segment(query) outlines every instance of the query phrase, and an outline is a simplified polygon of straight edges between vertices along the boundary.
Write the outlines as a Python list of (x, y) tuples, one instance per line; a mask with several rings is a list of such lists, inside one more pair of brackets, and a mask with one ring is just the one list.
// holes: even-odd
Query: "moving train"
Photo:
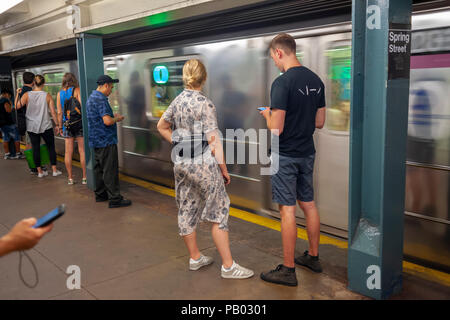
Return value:
[[(320, 214), (322, 231), (343, 238), (347, 238), (348, 218), (349, 143), (351, 71), (351, 22), (345, 22), (314, 27), (283, 30), (268, 34), (257, 34), (236, 38), (218, 38), (212, 41), (202, 42), (192, 39), (191, 43), (137, 51), (130, 50), (104, 57), (104, 72), (120, 80), (109, 99), (113, 110), (125, 115), (125, 120), (118, 125), (120, 172), (174, 188), (172, 165), (170, 157), (171, 146), (162, 139), (155, 128), (159, 118), (170, 103), (183, 89), (182, 70), (183, 63), (193, 57), (203, 60), (207, 68), (208, 76), (204, 92), (216, 104), (219, 127), (224, 135), (225, 152), (242, 147), (250, 154), (258, 147), (262, 147), (261, 141), (250, 138), (230, 138), (225, 135), (225, 129), (266, 129), (265, 123), (255, 107), (269, 105), (270, 84), (280, 74), (267, 53), (268, 42), (279, 32), (288, 32), (296, 38), (298, 56), (302, 64), (316, 72), (325, 83), (327, 112), (325, 128), (316, 130), (314, 137), (317, 151), (314, 177), (315, 197)], [(450, 220), (449, 216), (450, 180), (450, 10), (413, 15), (412, 23), (412, 44), (405, 211), (404, 255), (407, 259), (450, 272)], [(270, 178), (261, 174), (262, 163), (250, 164), (228, 164), (232, 182), (227, 188), (233, 205), (263, 215), (278, 217), (277, 205), (271, 202)], [(56, 98), (64, 72), (71, 72), (78, 76), (77, 60), (13, 69), (14, 87), (20, 87), (24, 70), (45, 75), (46, 89)], [(64, 151), (64, 140), (57, 137), (57, 152), (62, 155)], [(303, 213), (297, 208), (298, 224), (305, 225)]]

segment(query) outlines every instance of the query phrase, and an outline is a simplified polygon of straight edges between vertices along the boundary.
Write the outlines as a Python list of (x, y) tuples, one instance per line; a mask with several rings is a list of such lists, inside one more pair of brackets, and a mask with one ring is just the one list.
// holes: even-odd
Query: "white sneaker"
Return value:
[(68, 185), (73, 185), (74, 184), (74, 180), (72, 179), (68, 179)]
[(255, 274), (252, 270), (245, 268), (239, 265), (233, 261), (233, 265), (228, 269), (225, 269), (223, 265), (222, 264), (221, 270), (221, 274), (222, 278), (233, 279), (244, 279), (252, 277)]
[(194, 260), (191, 258), (190, 257), (189, 264), (189, 269), (194, 271), (199, 269), (204, 266), (212, 264), (214, 260), (213, 259), (212, 257), (201, 255), (201, 256), (198, 260)]
[(52, 176), (53, 174), (53, 178), (54, 177), (58, 176), (62, 174), (62, 172), (58, 170), (55, 171), (54, 170)]
[(46, 171), (42, 171), (42, 173), (38, 173), (38, 178), (41, 178), (45, 176), (48, 176), (48, 172)]

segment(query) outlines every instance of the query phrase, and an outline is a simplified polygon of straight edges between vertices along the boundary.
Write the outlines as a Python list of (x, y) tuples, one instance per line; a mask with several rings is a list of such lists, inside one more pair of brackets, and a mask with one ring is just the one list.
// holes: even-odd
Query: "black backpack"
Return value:
[(64, 125), (69, 132), (73, 135), (77, 134), (81, 131), (82, 127), (82, 123), (81, 106), (78, 100), (74, 96), (75, 87), (74, 89), (73, 87), (72, 96), (64, 102), (64, 113), (66, 117), (66, 122), (65, 120)]

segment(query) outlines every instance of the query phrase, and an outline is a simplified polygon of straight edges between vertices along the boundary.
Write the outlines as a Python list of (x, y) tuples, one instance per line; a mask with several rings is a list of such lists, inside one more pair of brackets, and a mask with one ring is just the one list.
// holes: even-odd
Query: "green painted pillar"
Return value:
[(95, 181), (93, 169), (94, 167), (94, 151), (89, 147), (88, 134), (88, 126), (86, 112), (86, 102), (91, 92), (97, 88), (97, 78), (104, 73), (102, 37), (100, 37), (88, 34), (81, 34), (77, 40), (77, 51), (79, 75), (79, 81), (81, 94), (82, 108), (83, 126), (84, 138), (86, 161), (88, 186), (91, 190), (95, 190)]
[(376, 299), (385, 299), (400, 291), (402, 285), (403, 237), (405, 186), (405, 167), (408, 111), (411, 28), (412, 0), (353, 0), (352, 17), (352, 88), (350, 144), (349, 219), (348, 281), (349, 289)]

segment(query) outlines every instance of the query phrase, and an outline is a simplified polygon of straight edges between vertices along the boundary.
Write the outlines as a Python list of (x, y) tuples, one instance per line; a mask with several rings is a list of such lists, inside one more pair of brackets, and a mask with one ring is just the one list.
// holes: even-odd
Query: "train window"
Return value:
[(329, 130), (342, 131), (349, 131), (350, 119), (350, 100), (351, 78), (351, 47), (348, 45), (335, 47), (325, 51), (325, 56), (327, 57), (328, 65), (327, 90), (328, 102), (326, 120), (326, 126)]
[[(120, 83), (116, 83), (115, 85), (114, 83), (114, 88), (110, 96), (109, 97), (109, 102), (113, 111), (113, 113), (118, 113), (119, 111), (119, 91), (118, 87)], [(108, 65), (106, 68), (106, 72), (108, 76), (109, 76), (113, 79), (118, 79), (118, 73), (117, 71), (118, 69), (116, 65)]]
[(43, 74), (45, 79), (45, 83), (44, 90), (48, 92), (52, 97), (54, 100), (56, 106), (57, 93), (61, 90), (61, 88), (62, 80), (65, 73), (65, 72), (61, 70), (57, 70), (59, 71), (46, 72)]
[(16, 88), (20, 88), (23, 87), (23, 77), (22, 79), (23, 72), (19, 72), (15, 74)]
[(158, 59), (150, 60), (148, 66), (149, 77), (151, 78), (150, 85), (150, 112), (152, 117), (156, 118), (160, 118), (165, 111), (176, 96), (180, 94), (184, 89), (182, 77), (182, 70), (185, 63), (190, 59), (196, 57), (178, 57), (180, 58)]

